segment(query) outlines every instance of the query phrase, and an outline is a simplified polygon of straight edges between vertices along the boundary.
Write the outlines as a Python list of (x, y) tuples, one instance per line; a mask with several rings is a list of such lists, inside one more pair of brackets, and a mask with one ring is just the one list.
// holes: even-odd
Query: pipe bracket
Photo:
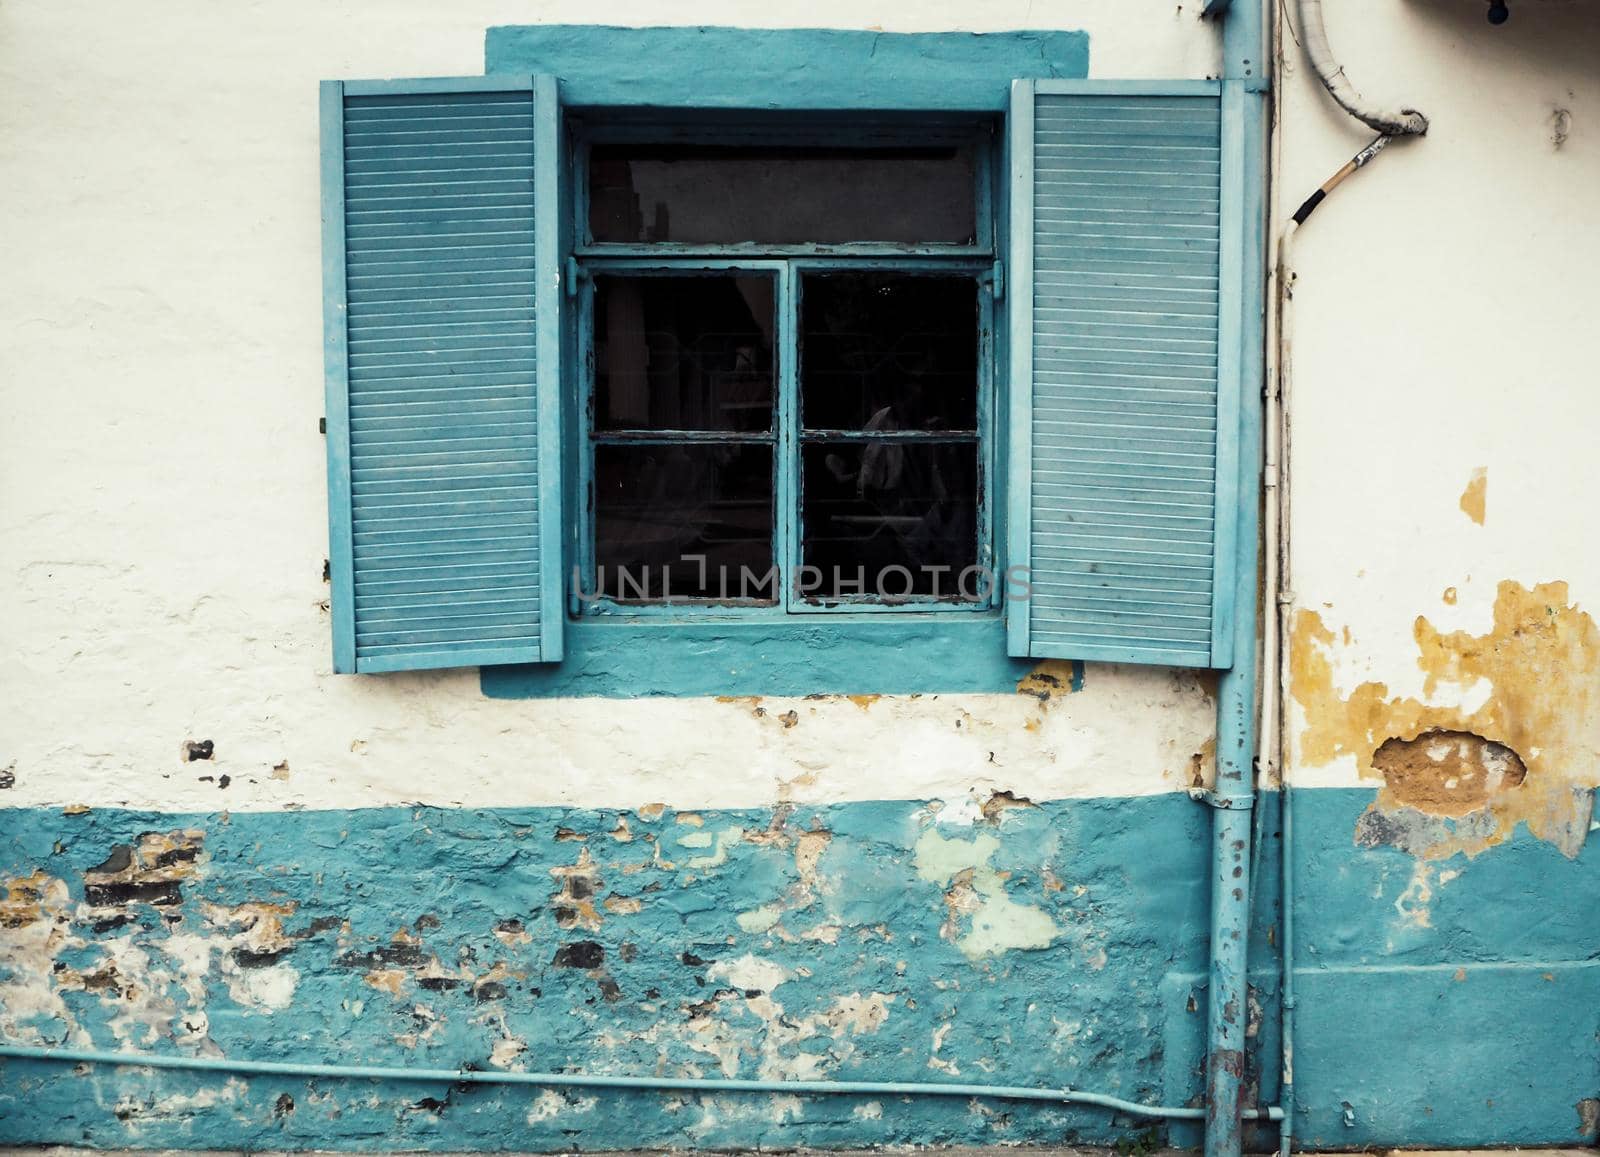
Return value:
[(1191, 799), (1217, 809), (1230, 810), (1251, 810), (1255, 805), (1254, 795), (1238, 796), (1222, 795), (1209, 788), (1191, 788), (1188, 792)]

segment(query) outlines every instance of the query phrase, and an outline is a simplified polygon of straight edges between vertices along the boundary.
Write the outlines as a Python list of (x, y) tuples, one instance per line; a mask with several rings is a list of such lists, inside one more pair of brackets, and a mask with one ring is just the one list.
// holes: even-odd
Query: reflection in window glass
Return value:
[(810, 441), (802, 447), (803, 490), (802, 523), (803, 562), (812, 569), (800, 576), (809, 599), (863, 598), (884, 602), (907, 598), (973, 601), (988, 597), (986, 581), (968, 570), (977, 563), (977, 441), (894, 440)]
[(771, 428), (773, 405), (774, 278), (770, 275), (596, 277), (594, 294), (595, 428), (601, 430), (767, 431)]
[(800, 316), (802, 422), (808, 430), (878, 430), (976, 431), (978, 385), (978, 287), (971, 276), (924, 276), (866, 271), (811, 274), (802, 277)]
[(771, 581), (773, 518), (773, 458), (770, 443), (700, 443), (681, 441), (662, 444), (602, 444), (595, 447), (594, 472), (596, 590), (601, 596), (626, 602), (690, 599), (773, 601), (777, 593)]
[(976, 235), (975, 151), (970, 145), (918, 148), (790, 148), (670, 144), (666, 145), (595, 145), (589, 157), (590, 232), (595, 243), (744, 243), (822, 245), (855, 242), (972, 244)]
[(802, 444), (801, 547), (807, 598), (825, 601), (837, 599), (982, 601), (989, 591), (976, 574), (979, 500), (977, 421), (979, 373), (979, 311), (977, 283), (971, 276), (923, 275), (866, 270), (807, 274), (801, 279), (799, 380)]

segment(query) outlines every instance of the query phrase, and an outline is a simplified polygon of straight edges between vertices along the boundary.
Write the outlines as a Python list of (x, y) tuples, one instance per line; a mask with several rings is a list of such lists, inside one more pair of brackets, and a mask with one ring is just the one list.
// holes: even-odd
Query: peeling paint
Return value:
[(1016, 684), (1016, 693), (1037, 699), (1046, 708), (1059, 697), (1081, 691), (1084, 684), (1084, 671), (1081, 663), (1065, 660), (1044, 660), (1027, 672)]
[[(1369, 843), (1390, 843), (1432, 860), (1462, 853), (1472, 857), (1508, 839), (1519, 824), (1573, 858), (1590, 830), (1594, 789), (1600, 778), (1600, 633), (1593, 619), (1570, 601), (1566, 582), (1550, 582), (1529, 588), (1509, 579), (1499, 584), (1491, 629), (1485, 634), (1440, 631), (1424, 615), (1416, 618), (1413, 633), (1424, 678), (1423, 699), (1391, 694), (1385, 682), (1367, 681), (1342, 694), (1335, 686), (1333, 661), (1339, 643), (1318, 612), (1304, 608), (1296, 615), (1292, 652), (1292, 692), (1306, 719), (1298, 741), (1301, 762), (1316, 766), (1353, 756), (1360, 774), (1383, 783), (1357, 838)], [(1459, 704), (1482, 700), (1471, 710)]]
[(1037, 806), (1033, 801), (1007, 790), (999, 790), (991, 794), (988, 799), (981, 804), (980, 809), (985, 820), (991, 823), (999, 823), (1007, 811), (1012, 809), (1033, 808)]
[(998, 838), (985, 832), (968, 841), (949, 839), (930, 826), (922, 835), (915, 846), (915, 865), (920, 878), (947, 888), (945, 899), (948, 914), (940, 935), (955, 942), (969, 960), (1017, 949), (1040, 949), (1049, 947), (1060, 931), (1044, 909), (1015, 901), (1006, 889), (1007, 875), (994, 869), (989, 862), (1000, 846)]
[(1487, 468), (1478, 466), (1473, 472), (1459, 499), (1459, 507), (1472, 521), (1481, 526), (1485, 524), (1487, 487)]
[[(5, 880), (6, 898), (0, 908), (0, 1030), (7, 1039), (35, 1045), (50, 1043), (86, 1043), (87, 1037), (77, 1025), (62, 996), (66, 985), (54, 966), (65, 949), (81, 947), (85, 942), (73, 927), (73, 907), (66, 882), (36, 869), (26, 875)], [(59, 1031), (48, 1032), (48, 1025), (61, 1026)]]
[(706, 854), (689, 857), (685, 865), (692, 869), (704, 869), (719, 866), (727, 862), (729, 849), (744, 838), (744, 828), (730, 827), (714, 833), (702, 830), (686, 835), (679, 836), (677, 841), (680, 846), (695, 849), (710, 849)]
[(1588, 1138), (1592, 1141), (1600, 1132), (1600, 1098), (1583, 1098), (1574, 1105), (1578, 1118), (1578, 1125), (1574, 1131), (1580, 1135)]
[[(427, 809), (182, 818), (159, 830), (203, 833), (195, 871), (176, 906), (133, 901), (130, 922), (96, 932), (84, 882), (158, 826), (149, 815), (102, 811), (64, 821), (54, 812), (11, 813), (0, 910), (18, 926), (0, 931), (0, 1028), (8, 1039), (268, 1059), (359, 1057), (372, 1063), (770, 1079), (958, 1079), (1077, 1086), (1183, 1101), (1200, 1087), (1187, 1057), (1204, 1016), (1185, 1016), (1185, 999), (1205, 1000), (1203, 983), (1169, 984), (1189, 961), (1204, 970), (1206, 813), (1178, 794), (1149, 798), (1012, 804), (995, 785), (951, 805), (892, 803), (700, 812), (687, 824), (665, 810), (651, 824), (625, 813), (637, 837), (609, 840), (623, 812), (578, 809), (448, 813)], [(0, 1111), (21, 1135), (55, 1139), (67, 1105), (100, 1147), (208, 1143), (253, 1150), (314, 1133), (320, 1148), (480, 1149), (515, 1134), (530, 1149), (912, 1142), (929, 1138), (1112, 1141), (1119, 1126), (1102, 1113), (984, 1103), (426, 1088), (393, 1084), (251, 1079), (231, 1100), (220, 1076), (4, 1064)], [(1422, 945), (1456, 953), (1483, 926), (1473, 904), (1491, 875), (1519, 853), (1444, 864), (1349, 846), (1349, 831), (1371, 792), (1316, 791), (1299, 799), (1313, 853), (1330, 871), (1306, 874), (1311, 928), (1326, 959), (1373, 967)], [(1503, 891), (1541, 909), (1506, 938), (1548, 957), (1562, 919), (1549, 900), (1573, 881), (1526, 877), (1526, 859), (1501, 871)], [(694, 870), (656, 862), (650, 843), (734, 831), (721, 865)], [(559, 927), (563, 883), (581, 877), (628, 883), (593, 895), (604, 918), (598, 931)], [(1505, 991), (1488, 961), (1470, 964), (1470, 984), (1451, 979), (1460, 962), (1403, 971), (1492, 1003)], [(1249, 1073), (1273, 1043), (1270, 1000), (1241, 1000)], [(1317, 1045), (1325, 1024), (1302, 1041), (1307, 1106), (1325, 1107), (1329, 1060)], [(233, 983), (287, 965), (299, 974), (286, 1005)], [(1571, 965), (1543, 965), (1528, 982), (1581, 1002)], [(1539, 1097), (1560, 1096), (1563, 1131), (1581, 1094), (1541, 1070)], [(1403, 1088), (1409, 1051), (1378, 1063), (1385, 1087)], [(1556, 1030), (1559, 1018), (1529, 1020), (1529, 1039)], [(614, 911), (600, 896), (639, 902), (638, 911)], [(1326, 997), (1307, 1000), (1308, 1015), (1324, 1015)], [(188, 1106), (163, 1118), (149, 1106)]]
[(746, 991), (770, 992), (791, 977), (792, 973), (782, 965), (747, 953), (735, 959), (717, 962), (708, 969), (707, 975), (709, 979), (720, 981)]
[(588, 847), (582, 847), (574, 864), (550, 869), (550, 874), (558, 880), (559, 887), (552, 900), (554, 918), (559, 927), (596, 931), (601, 926), (602, 918), (593, 899), (604, 883)]
[(1508, 747), (1469, 732), (1438, 728), (1425, 731), (1411, 739), (1392, 737), (1383, 741), (1372, 755), (1372, 766), (1385, 780), (1387, 794), (1397, 804), (1436, 814), (1459, 816), (1485, 808), (1503, 793), (1521, 787), (1528, 771), (1521, 757)]
[(183, 899), (182, 885), (197, 875), (204, 863), (201, 831), (143, 832), (135, 845), (120, 845), (112, 849), (106, 860), (84, 874), (85, 897), (90, 904), (102, 909), (106, 920), (124, 918), (124, 908), (138, 903), (166, 907), (178, 905)]
[[(936, 1030), (939, 1062), (972, 1079), (1073, 1080), (1108, 1071), (1092, 1048), (1058, 1052), (1049, 1020), (1031, 1012), (1035, 994), (1071, 966), (1082, 1045), (1121, 1021), (1130, 980), (1150, 995), (1167, 961), (1203, 945), (1204, 925), (1168, 908), (1145, 841), (1166, 824), (1160, 855), (1201, 862), (1200, 819), (1186, 799), (1060, 804), (992, 786), (965, 798), (959, 823), (939, 824), (934, 804), (891, 802), (821, 808), (781, 804), (763, 811), (626, 814), (633, 840), (614, 841), (623, 813), (574, 809), (489, 813), (401, 809), (189, 817), (159, 830), (148, 815), (113, 811), (8, 827), (0, 945), (0, 1029), (7, 1039), (194, 1054), (512, 1069), (559, 1067), (597, 1073), (760, 1076), (775, 1079), (917, 1075)], [(173, 1122), (260, 1149), (287, 1121), (338, 1148), (344, 1126), (420, 1147), (434, 1134), (474, 1146), (482, 1129), (520, 1128), (534, 1095), (512, 1090), (447, 1090), (251, 1079), (237, 1098), (188, 1109)], [(950, 1106), (880, 1101), (878, 1115), (853, 1116), (853, 1102), (683, 1096), (675, 1116), (658, 1097), (597, 1096), (607, 1115), (660, 1139), (749, 1140), (748, 1122), (782, 1117), (788, 1128), (853, 1126), (890, 1144), (921, 1136)], [(175, 1141), (148, 1104), (222, 1086), (213, 1076), (60, 1070), (44, 1073), (49, 1095), (83, 1100), (84, 1080), (116, 1079), (150, 1145)], [(597, 1146), (627, 1140), (565, 1096), (540, 1102), (537, 1147)], [(120, 897), (127, 922), (97, 927), (113, 905), (86, 903), (85, 892), (182, 868), (179, 896)], [(1159, 1071), (1160, 1041), (1139, 1039), (1109, 1062), (1129, 1082), (1150, 1082)], [(1089, 848), (1073, 843), (1075, 807), (1114, 824)], [(110, 1113), (90, 1130), (99, 1141), (127, 1145), (133, 1126)], [(587, 902), (604, 918), (593, 930), (559, 912)], [(1034, 1138), (1060, 1124), (1039, 1116), (1016, 1134)], [(70, 826), (73, 837), (60, 853), (48, 828)], [(0, 1080), (0, 1113), (21, 1110)], [(691, 845), (658, 860), (655, 846)], [(515, 1105), (515, 1121), (485, 1114)], [(1120, 960), (1105, 949), (1138, 944)], [(1099, 900), (1084, 877), (1106, 884)]]

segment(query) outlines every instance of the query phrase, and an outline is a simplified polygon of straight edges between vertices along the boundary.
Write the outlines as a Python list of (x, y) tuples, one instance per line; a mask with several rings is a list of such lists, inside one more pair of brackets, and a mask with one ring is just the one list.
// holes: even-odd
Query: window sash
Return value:
[[(804, 273), (866, 271), (972, 276), (978, 288), (979, 317), (977, 425), (974, 431), (897, 431), (890, 438), (908, 443), (976, 442), (978, 474), (976, 562), (994, 569), (993, 485), (996, 469), (993, 429), (995, 403), (994, 262), (945, 253), (937, 257), (894, 256), (755, 258), (662, 255), (655, 246), (644, 256), (591, 256), (579, 259), (578, 364), (581, 368), (577, 476), (580, 513), (571, 604), (575, 614), (588, 615), (700, 617), (704, 615), (770, 618), (807, 614), (969, 612), (990, 610), (999, 603), (999, 575), (994, 575), (979, 599), (964, 602), (921, 595), (887, 601), (877, 596), (808, 601), (795, 588), (802, 562), (801, 447), (828, 433), (799, 429), (799, 282)], [(632, 434), (594, 429), (594, 277), (603, 275), (670, 276), (688, 273), (767, 274), (777, 277), (777, 314), (774, 341), (776, 428), (768, 433), (667, 431)], [(597, 596), (594, 491), (594, 447), (598, 444), (675, 443), (775, 444), (773, 562), (779, 572), (779, 597), (775, 605), (688, 599), (651, 603), (619, 602)], [(849, 440), (871, 441), (872, 433), (845, 432)]]

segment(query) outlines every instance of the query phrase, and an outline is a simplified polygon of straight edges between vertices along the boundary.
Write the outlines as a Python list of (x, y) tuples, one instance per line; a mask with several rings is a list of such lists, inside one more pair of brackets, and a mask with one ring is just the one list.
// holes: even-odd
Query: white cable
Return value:
[(1428, 129), (1428, 119), (1417, 110), (1405, 108), (1394, 111), (1365, 104), (1334, 57), (1324, 28), (1322, 0), (1296, 0), (1302, 44), (1307, 55), (1327, 91), (1346, 112), (1378, 132), (1388, 136), (1423, 135)]

